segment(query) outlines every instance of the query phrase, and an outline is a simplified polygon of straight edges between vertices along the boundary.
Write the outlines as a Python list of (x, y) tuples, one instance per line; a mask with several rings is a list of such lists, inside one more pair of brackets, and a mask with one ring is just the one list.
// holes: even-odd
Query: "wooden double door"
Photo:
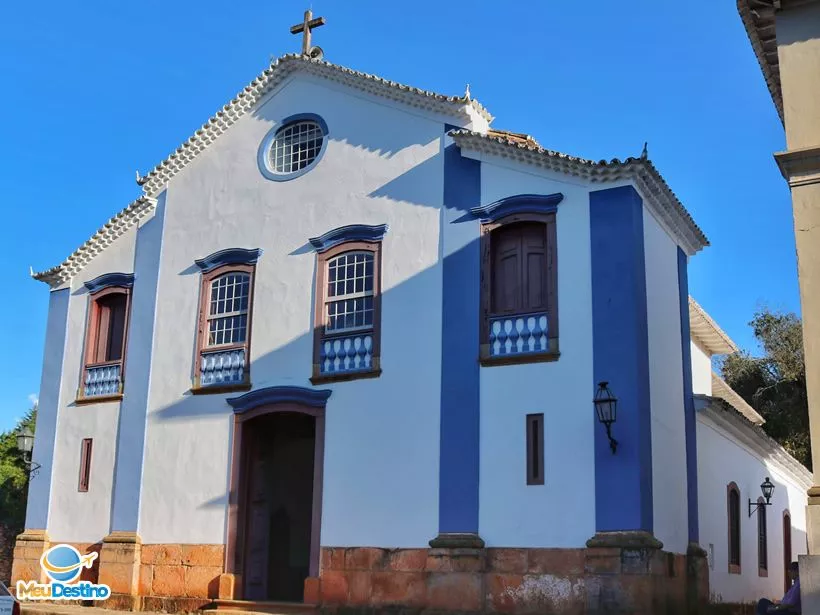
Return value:
[(242, 435), (244, 476), (240, 510), (244, 538), (242, 548), (243, 596), (245, 600), (268, 601), (303, 601), (304, 580), (311, 574), (311, 561), (318, 539), (314, 511), (317, 446), (317, 418), (308, 414), (293, 412), (276, 412), (256, 417), (245, 424)]

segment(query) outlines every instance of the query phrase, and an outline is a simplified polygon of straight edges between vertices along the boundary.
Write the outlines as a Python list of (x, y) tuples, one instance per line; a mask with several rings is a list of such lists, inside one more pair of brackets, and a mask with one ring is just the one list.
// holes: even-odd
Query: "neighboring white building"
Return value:
[[(165, 161), (139, 180), (143, 193), (60, 265), (34, 276), (51, 288), (34, 460), (43, 467), (31, 484), (25, 533), (18, 540), (14, 580), (40, 576), (38, 554), (55, 541), (102, 552), (91, 577), (112, 586), (114, 607), (179, 610), (244, 600), (518, 612), (628, 604), (636, 614), (680, 606), (707, 593), (698, 524), (721, 558), (709, 508), (717, 501), (702, 465), (716, 455), (704, 429), (728, 430), (715, 410), (695, 412), (695, 393), (712, 394), (708, 362), (690, 342), (687, 262), (708, 240), (646, 157), (599, 163), (551, 151), (528, 137), (491, 128), (492, 115), (467, 94), (448, 98), (307, 57), (288, 55), (277, 60)], [(605, 381), (619, 401), (609, 438), (592, 401)], [(746, 497), (759, 472), (751, 461), (734, 477)], [(797, 499), (789, 502), (795, 527), (803, 527)], [(788, 483), (790, 475), (775, 464), (768, 476)]]
[[(764, 419), (712, 370), (711, 357), (737, 352), (737, 347), (696, 302), (690, 299), (693, 376), (697, 405), (697, 434), (700, 543), (708, 553), (711, 600), (730, 603), (753, 602), (762, 597), (779, 598), (785, 593), (788, 564), (807, 552), (806, 521), (807, 492), (811, 484), (811, 473), (762, 430)], [(761, 485), (768, 478), (775, 485), (770, 506), (757, 507), (756, 503), (762, 496)], [(738, 507), (733, 514), (729, 512), (736, 503)], [(735, 528), (731, 540), (729, 530)]]

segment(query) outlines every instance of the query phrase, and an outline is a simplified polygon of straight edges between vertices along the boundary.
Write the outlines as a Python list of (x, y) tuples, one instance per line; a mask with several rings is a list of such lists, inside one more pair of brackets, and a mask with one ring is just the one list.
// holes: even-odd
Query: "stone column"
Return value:
[(810, 554), (820, 555), (820, 80), (814, 78), (820, 70), (820, 2), (808, 2), (798, 6), (784, 5), (776, 15), (776, 26), (787, 151), (775, 154), (777, 162), (791, 189), (792, 196), (803, 325), (804, 348), (814, 477), (814, 485), (810, 490), (808, 529)]
[(138, 533), (141, 492), (141, 482), (152, 359), (154, 325), (161, 250), (164, 224), (165, 196), (164, 191), (158, 200), (154, 216), (143, 222), (137, 232), (134, 269), (135, 281), (131, 305), (130, 330), (140, 333), (129, 338), (126, 359), (129, 368), (128, 393), (121, 403), (112, 492), (111, 533), (104, 538), (99, 560), (99, 582), (110, 587), (112, 594), (105, 604), (106, 608), (129, 610), (139, 610), (146, 592), (144, 585), (140, 588), (141, 540)]
[(637, 540), (642, 541), (653, 533), (653, 511), (650, 386), (646, 282), (642, 198), (632, 186), (624, 186), (590, 192), (591, 264), (593, 335), (593, 376), (589, 382), (589, 411), (591, 421), (595, 411), (592, 402), (598, 382), (608, 382), (621, 407), (630, 409), (620, 413), (613, 427), (613, 436), (620, 443), (614, 454), (603, 426), (594, 422), (596, 539), (607, 541), (605, 534), (614, 533), (620, 541), (625, 532), (634, 532)]
[[(484, 544), (479, 535), (480, 398), (480, 368), (477, 358), (479, 345), (480, 251), (478, 220), (456, 224), (471, 208), (481, 204), (481, 162), (461, 157), (458, 147), (447, 136), (444, 157), (444, 200), (442, 236), (442, 317), (439, 503), (439, 533), (429, 544), (436, 549), (483, 548)], [(447, 131), (456, 127), (447, 125)]]
[(111, 597), (105, 601), (105, 608), (123, 610), (140, 610), (139, 583), (139, 575), (141, 559), (141, 541), (135, 532), (113, 532), (104, 538), (100, 554), (99, 583), (108, 585), (111, 591)]
[(43, 583), (48, 581), (40, 564), (40, 559), (43, 553), (51, 547), (48, 535), (44, 529), (27, 529), (17, 537), (14, 550), (11, 580), (12, 586), (18, 581), (37, 581)]
[(820, 1), (792, 2), (777, 3), (776, 32), (787, 151), (775, 154), (777, 162), (791, 189), (798, 265), (798, 272), (803, 322), (804, 353), (814, 479), (809, 494), (807, 521), (809, 556), (800, 558), (803, 613), (820, 612), (820, 80), (816, 79), (820, 71)]
[(809, 516), (808, 521), (809, 549), (812, 554), (820, 555), (820, 146), (777, 153), (775, 156), (783, 174), (791, 187), (803, 322), (803, 335), (813, 468), (814, 472), (814, 485), (809, 491)]

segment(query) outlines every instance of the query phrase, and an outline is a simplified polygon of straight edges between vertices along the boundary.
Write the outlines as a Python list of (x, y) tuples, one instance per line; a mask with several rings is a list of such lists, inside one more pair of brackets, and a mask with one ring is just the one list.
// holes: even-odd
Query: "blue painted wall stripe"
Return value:
[(687, 481), (688, 522), (689, 543), (699, 543), (697, 456), (696, 418), (693, 393), (691, 352), (688, 292), (688, 276), (687, 255), (678, 247), (677, 252), (680, 310), (681, 340), (683, 376)]
[(68, 314), (71, 292), (69, 288), (50, 291), (45, 341), (34, 445), (32, 456), (33, 461), (41, 466), (37, 476), (32, 478), (29, 487), (25, 526), (28, 529), (47, 529), (48, 515), (54, 451), (59, 411)]
[[(441, 366), (439, 514), (439, 533), (478, 533), (480, 400), (479, 393), (479, 319), (480, 253), (478, 223), (473, 220), (456, 223), (471, 208), (480, 204), (480, 162), (462, 157), (456, 145), (450, 144), (444, 150), (444, 189), (442, 218), (443, 296)], [(465, 241), (458, 240), (469, 227), (473, 234)]]
[(154, 330), (166, 199), (165, 191), (159, 198), (154, 217), (143, 225), (137, 232), (134, 269), (135, 279), (131, 308), (126, 356), (127, 371), (124, 383), (124, 396), (121, 406), (118, 427), (111, 514), (111, 531), (139, 531), (138, 527), (147, 413), (149, 397)]
[[(642, 200), (632, 186), (590, 192), (591, 253), (593, 318), (593, 368), (594, 382), (590, 384), (590, 417), (595, 423), (596, 531), (638, 530), (653, 531), (651, 423), (646, 284)], [(616, 455), (612, 454), (603, 428), (593, 416), (592, 398), (598, 381), (608, 381), (615, 396), (619, 399), (617, 422), (613, 425), (614, 437), (620, 442)]]

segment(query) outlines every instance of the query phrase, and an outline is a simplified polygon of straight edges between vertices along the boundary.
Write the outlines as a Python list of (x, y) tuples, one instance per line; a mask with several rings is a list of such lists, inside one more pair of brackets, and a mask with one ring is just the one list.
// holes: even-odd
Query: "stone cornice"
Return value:
[(504, 198), (487, 205), (471, 208), (469, 213), (479, 218), (482, 223), (493, 222), (505, 216), (526, 213), (552, 213), (556, 211), (558, 205), (564, 198), (562, 193), (555, 193), (550, 195), (524, 194)]
[(99, 229), (94, 235), (68, 257), (59, 265), (38, 273), (31, 272), (32, 277), (47, 284), (52, 288), (57, 288), (68, 281), (88, 264), (92, 259), (129, 230), (154, 209), (157, 200), (143, 196), (131, 203)]
[(690, 296), (688, 301), (689, 307), (690, 334), (693, 340), (697, 343), (711, 355), (717, 355), (732, 354), (738, 351), (738, 347), (699, 304)]
[(261, 249), (230, 248), (221, 250), (210, 255), (194, 261), (196, 265), (204, 274), (224, 265), (236, 265), (240, 264), (247, 265), (255, 264), (262, 253)]
[(784, 122), (783, 102), (780, 77), (775, 22), (775, 7), (772, 0), (737, 0), (737, 8), (765, 80), (780, 119)]
[(318, 237), (309, 238), (309, 242), (317, 252), (324, 252), (337, 245), (352, 241), (361, 241), (372, 242), (381, 241), (389, 229), (388, 224), (374, 225), (353, 224), (337, 228), (329, 231)]
[(728, 404), (722, 400), (706, 396), (696, 396), (702, 403), (702, 407), (698, 409), (698, 415), (701, 420), (705, 418), (735, 440), (745, 446), (758, 456), (763, 462), (772, 464), (783, 473), (792, 477), (802, 488), (807, 489), (812, 485), (812, 476), (810, 472), (760, 427), (753, 424)]
[(134, 274), (116, 272), (114, 273), (108, 273), (101, 275), (86, 283), (84, 285), (91, 294), (98, 292), (106, 288), (113, 287), (129, 288), (133, 287), (134, 278)]
[(227, 399), (227, 403), (232, 407), (235, 413), (243, 413), (260, 406), (279, 403), (294, 403), (316, 408), (324, 408), (332, 392), (328, 389), (316, 389), (294, 386), (274, 386), (251, 391), (241, 396)]
[(820, 146), (816, 147), (804, 148), (775, 153), (774, 156), (782, 175), (787, 181), (791, 187), (820, 183)]
[(449, 133), (464, 153), (471, 152), (504, 158), (567, 175), (577, 176), (589, 182), (604, 183), (622, 180), (632, 181), (641, 193), (648, 208), (678, 241), (683, 249), (690, 255), (709, 245), (708, 240), (651, 162), (645, 158), (629, 158), (624, 161), (616, 160), (596, 162), (546, 149), (537, 144), (510, 139), (503, 136), (483, 134), (467, 130), (456, 130)]
[(750, 422), (755, 425), (762, 425), (766, 420), (751, 406), (733, 389), (721, 378), (713, 371), (711, 377), (712, 393), (713, 397), (719, 398), (730, 405)]

